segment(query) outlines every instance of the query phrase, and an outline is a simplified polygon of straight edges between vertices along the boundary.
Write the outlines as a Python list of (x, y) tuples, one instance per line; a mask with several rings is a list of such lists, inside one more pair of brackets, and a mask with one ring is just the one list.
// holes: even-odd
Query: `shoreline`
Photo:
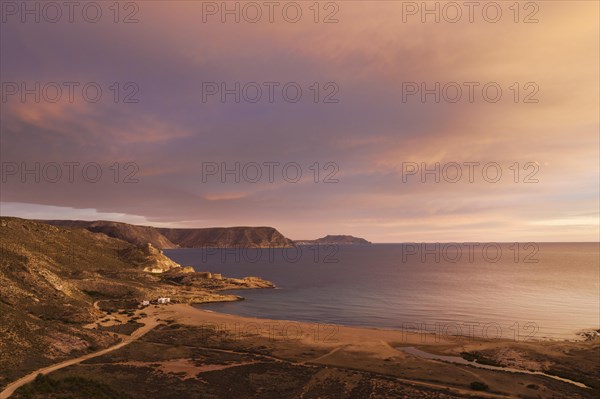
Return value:
[[(535, 393), (541, 398), (592, 398), (600, 389), (593, 369), (598, 362), (592, 357), (600, 348), (600, 339), (590, 342), (515, 342), (505, 339), (491, 339), (471, 338), (446, 339), (430, 333), (409, 333), (396, 330), (347, 326), (241, 316), (200, 309), (187, 303), (173, 303), (136, 309), (134, 317), (144, 313), (141, 327), (128, 336), (122, 336), (125, 341), (115, 346), (39, 370), (65, 370), (56, 372), (59, 376), (84, 374), (94, 363), (80, 363), (108, 352), (113, 353), (115, 368), (120, 362), (119, 348), (133, 341), (140, 333), (152, 331), (150, 338), (126, 350), (141, 353), (137, 363), (126, 363), (130, 366), (177, 372), (184, 370), (187, 379), (212, 369), (208, 366), (180, 355), (164, 358), (162, 354), (194, 348), (215, 355), (240, 356), (239, 364), (231, 364), (227, 361), (212, 370), (225, 373), (235, 367), (259, 367), (267, 362), (284, 365), (289, 372), (301, 372), (318, 369), (327, 375), (335, 375), (347, 382), (361, 375), (368, 380), (375, 378), (381, 383), (396, 384), (428, 398), (438, 397), (435, 392), (453, 397), (499, 398), (515, 397), (528, 397)], [(480, 367), (436, 360), (440, 356), (474, 357), (479, 364), (490, 364), (489, 360), (510, 362), (499, 366), (506, 369)], [(574, 363), (556, 358), (555, 354), (581, 350)], [(403, 349), (407, 347), (419, 348), (433, 356), (428, 358), (417, 356)], [(33, 372), (9, 386), (13, 389), (31, 380), (37, 373)], [(474, 382), (481, 383), (486, 389), (473, 391)], [(148, 345), (154, 345), (154, 352), (147, 352)], [(576, 386), (573, 381), (588, 387)], [(551, 360), (553, 367), (546, 367)], [(183, 368), (172, 369), (181, 364)], [(249, 363), (248, 358), (256, 359)]]
[[(420, 273), (432, 271), (433, 287), (454, 287), (458, 291), (428, 291), (427, 287), (406, 278), (399, 278), (398, 283), (382, 284), (383, 292), (376, 283), (385, 283), (383, 276), (396, 276), (396, 267), (408, 272), (411, 278), (413, 266), (410, 262), (400, 261), (397, 250), (375, 251), (372, 256), (382, 257), (371, 270), (364, 271), (360, 263), (353, 260), (351, 252), (341, 257), (343, 265), (325, 265), (322, 258), (301, 258), (283, 272), (275, 264), (280, 261), (285, 263), (285, 258), (266, 259), (263, 253), (261, 262), (249, 263), (247, 259), (209, 257), (206, 263), (193, 263), (200, 255), (193, 249), (183, 249), (181, 254), (172, 258), (193, 264), (196, 270), (210, 270), (237, 277), (253, 274), (272, 281), (287, 293), (235, 293), (250, 299), (256, 298), (258, 302), (232, 306), (213, 305), (215, 311), (244, 316), (262, 315), (267, 318), (322, 323), (368, 328), (405, 329), (418, 329), (424, 324), (428, 330), (436, 330), (438, 322), (444, 329), (446, 324), (457, 323), (463, 328), (462, 335), (471, 335), (464, 323), (480, 323), (475, 332), (476, 337), (502, 338), (537, 341), (561, 341), (576, 342), (594, 337), (599, 332), (597, 299), (592, 295), (598, 290), (586, 283), (581, 295), (570, 295), (572, 287), (560, 288), (567, 299), (558, 298), (544, 286), (533, 286), (512, 296), (506, 295), (511, 285), (493, 284), (494, 292), (489, 292), (485, 285), (486, 274), (472, 260), (452, 267), (458, 271), (477, 270), (474, 285), (462, 288), (460, 275), (453, 272), (442, 280), (432, 259)], [(320, 278), (333, 281), (347, 270), (352, 277), (339, 284), (339, 289), (322, 284), (312, 285), (312, 280)], [(503, 279), (520, 274), (521, 269), (510, 266), (506, 271), (498, 269), (492, 276)], [(526, 270), (527, 276), (548, 280), (545, 263), (539, 270)], [(481, 326), (490, 323), (501, 324), (502, 332), (497, 334), (490, 328), (487, 335), (481, 333)], [(593, 249), (585, 250), (577, 246), (575, 254), (594, 254)], [(305, 288), (313, 297), (312, 306), (306, 306)], [(401, 293), (402, 289), (416, 287), (410, 298)], [(362, 275), (374, 277), (366, 286), (360, 284)], [(559, 275), (564, 276), (555, 262), (550, 262), (550, 270), (559, 270)], [(587, 277), (589, 261), (581, 268)], [(357, 254), (370, 257), (371, 252)], [(278, 300), (284, 308), (277, 309)], [(412, 321), (418, 327), (409, 327)], [(591, 276), (597, 276), (596, 270)], [(590, 278), (582, 281), (594, 281)]]
[[(211, 312), (243, 318), (253, 318), (271, 321), (277, 321), (294, 323), (301, 323), (327, 325), (365, 329), (369, 329), (404, 332), (408, 334), (438, 334), (426, 329), (409, 329), (403, 330), (403, 327), (387, 327), (358, 324), (354, 324), (356, 325), (331, 322), (324, 322), (313, 320), (302, 320), (278, 319), (269, 317), (247, 316), (239, 314), (224, 312), (220, 310), (212, 310), (203, 308), (204, 305), (208, 306), (230, 302), (246, 301), (247, 299), (236, 294), (240, 300), (207, 302), (201, 303), (190, 303), (189, 306), (204, 312)], [(469, 337), (469, 335), (459, 334), (458, 336), (466, 338), (485, 340), (493, 340), (521, 342), (568, 342), (572, 343), (592, 341), (596, 337), (600, 337), (600, 327), (594, 327), (582, 328), (571, 331), (572, 338), (548, 337), (545, 336), (518, 340), (513, 338), (503, 337), (493, 338), (478, 336)], [(406, 325), (434, 327), (440, 324), (448, 326), (456, 324), (465, 326), (471, 324), (467, 322), (453, 321), (451, 322), (436, 322), (429, 324), (422, 322), (407, 322)], [(457, 335), (446, 334), (454, 337)], [(496, 323), (486, 323), (489, 324), (498, 324)], [(223, 292), (229, 291), (225, 289)]]
[[(590, 352), (579, 360), (594, 363), (594, 353), (600, 346), (600, 338), (590, 341), (516, 341), (504, 338), (489, 339), (474, 337), (457, 337), (450, 339), (427, 332), (404, 332), (399, 330), (370, 327), (361, 327), (241, 316), (201, 309), (189, 304), (173, 304), (157, 311), (168, 321), (196, 327), (208, 327), (227, 334), (228, 339), (240, 342), (251, 341), (282, 349), (282, 353), (299, 360), (309, 347), (321, 354), (307, 363), (348, 369), (367, 370), (387, 375), (391, 366), (404, 368), (408, 365), (418, 370), (425, 363), (425, 368), (411, 376), (416, 380), (439, 381), (426, 377), (439, 368), (439, 372), (464, 377), (464, 369), (469, 370), (469, 374), (480, 376), (483, 381), (503, 380), (502, 384), (508, 384), (515, 378), (525, 381), (533, 377), (537, 383), (556, 377), (587, 385), (586, 388), (569, 387), (573, 389), (596, 390), (598, 385), (590, 382), (590, 376), (570, 363), (561, 364), (560, 358), (555, 358), (557, 354), (583, 350)], [(434, 355), (466, 357), (474, 354), (478, 363), (498, 366), (505, 369), (492, 370), (420, 358), (404, 352), (400, 347), (415, 347)], [(549, 359), (555, 360), (557, 365), (547, 368)], [(570, 383), (553, 381), (553, 384), (571, 385)], [(541, 371), (550, 376), (534, 376)]]
[(580, 340), (546, 339), (517, 341), (509, 338), (490, 338), (462, 336), (442, 337), (432, 331), (404, 331), (400, 329), (366, 326), (356, 326), (328, 323), (269, 318), (253, 316), (244, 316), (199, 308), (194, 304), (174, 303), (158, 309), (154, 315), (171, 316), (165, 320), (173, 320), (178, 323), (199, 327), (216, 327), (220, 330), (235, 334), (241, 337), (248, 335), (254, 335), (274, 340), (293, 340), (303, 344), (308, 342), (322, 346), (332, 346), (342, 342), (363, 345), (368, 341), (383, 340), (408, 346), (435, 347), (462, 346), (473, 344), (483, 346), (487, 344), (513, 344), (539, 346), (555, 344), (585, 344), (591, 341)]

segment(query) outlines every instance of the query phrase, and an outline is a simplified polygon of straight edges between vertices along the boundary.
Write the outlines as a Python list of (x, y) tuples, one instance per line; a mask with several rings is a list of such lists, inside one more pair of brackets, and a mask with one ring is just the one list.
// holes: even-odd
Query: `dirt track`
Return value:
[(115, 345), (97, 352), (84, 355), (80, 357), (68, 360), (54, 365), (39, 369), (15, 381), (7, 386), (0, 394), (0, 399), (7, 399), (20, 387), (34, 380), (38, 374), (47, 374), (52, 372), (81, 362), (95, 357), (100, 356), (123, 347), (134, 341), (135, 341), (156, 327), (160, 323), (155, 319), (147, 319), (145, 325), (137, 330), (130, 336), (126, 337), (123, 341)]

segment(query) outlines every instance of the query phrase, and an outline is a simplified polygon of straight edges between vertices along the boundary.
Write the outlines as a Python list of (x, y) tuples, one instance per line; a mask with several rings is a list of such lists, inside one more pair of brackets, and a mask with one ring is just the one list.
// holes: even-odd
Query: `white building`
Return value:
[(162, 298), (158, 298), (157, 302), (160, 304), (163, 304), (170, 303), (170, 298), (168, 297), (160, 297)]
[(150, 305), (150, 301), (146, 300), (143, 300), (141, 304), (143, 306), (148, 306)]

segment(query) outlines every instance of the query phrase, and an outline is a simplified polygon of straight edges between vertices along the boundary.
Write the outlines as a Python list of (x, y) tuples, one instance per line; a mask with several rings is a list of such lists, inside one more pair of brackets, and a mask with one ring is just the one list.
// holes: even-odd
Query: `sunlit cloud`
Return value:
[[(17, 95), (3, 104), (1, 150), (3, 162), (97, 162), (104, 167), (104, 179), (98, 184), (58, 182), (22, 183), (19, 174), (7, 177), (0, 194), (2, 213), (24, 217), (42, 214), (52, 218), (110, 219), (162, 226), (273, 225), (292, 238), (312, 238), (329, 234), (351, 234), (382, 242), (421, 240), (538, 240), (567, 241), (598, 240), (599, 174), (599, 38), (597, 2), (544, 2), (539, 24), (515, 24), (510, 19), (497, 24), (403, 23), (399, 2), (341, 2), (337, 24), (297, 23), (201, 23), (201, 3), (181, 2), (167, 10), (161, 2), (144, 2), (138, 24), (122, 25), (110, 23), (85, 26), (75, 36), (70, 25), (2, 24), (2, 81), (93, 81), (107, 87), (116, 82), (134, 82), (140, 87), (138, 104), (115, 103), (108, 93), (102, 102), (20, 102)], [(280, 101), (262, 103), (202, 101), (203, 82), (298, 82), (304, 86), (306, 100), (295, 104)], [(419, 95), (404, 103), (401, 91), (405, 82), (498, 82), (504, 89), (503, 102), (421, 102)], [(296, 162), (304, 168), (302, 178), (293, 184), (278, 176), (274, 181), (238, 182), (202, 178), (203, 162), (245, 163)], [(431, 166), (466, 162), (499, 163), (504, 177), (497, 183), (488, 183), (479, 174), (474, 182), (420, 181), (419, 173), (405, 179), (406, 163)], [(333, 82), (339, 87), (338, 104), (313, 103), (310, 84)], [(136, 184), (113, 183), (111, 165), (136, 164)], [(523, 84), (533, 81), (539, 88), (538, 103), (513, 102), (515, 81), (523, 94)], [(336, 184), (322, 182), (329, 171), (321, 168), (329, 162), (337, 164)], [(536, 183), (526, 184), (529, 163), (536, 164)], [(318, 182), (310, 167), (319, 163)]]

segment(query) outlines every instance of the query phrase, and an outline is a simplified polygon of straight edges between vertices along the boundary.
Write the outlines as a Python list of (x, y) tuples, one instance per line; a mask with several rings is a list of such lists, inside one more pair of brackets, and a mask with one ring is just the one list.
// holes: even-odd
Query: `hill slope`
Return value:
[(172, 229), (160, 228), (158, 229), (166, 238), (182, 247), (190, 248), (209, 247), (229, 248), (234, 247), (292, 247), (294, 243), (272, 227), (229, 227), (227, 228), (210, 228), (188, 229)]
[(2, 217), (0, 221), (0, 337), (0, 385), (30, 370), (78, 355), (99, 347), (105, 347), (115, 342), (116, 338), (105, 332), (81, 328), (83, 324), (93, 321), (102, 314), (93, 305), (96, 293), (108, 297), (128, 297), (139, 295), (146, 290), (148, 273), (142, 271), (144, 267), (153, 266), (154, 261), (164, 261), (164, 255), (156, 256), (147, 254), (126, 242), (83, 230), (68, 230), (28, 220)]
[[(238, 300), (238, 296), (219, 294), (222, 290), (246, 288), (262, 288), (273, 287), (270, 283), (257, 278), (233, 279), (223, 278), (213, 279), (183, 268), (169, 259), (159, 250), (150, 244), (140, 247), (102, 233), (96, 233), (78, 227), (62, 228), (40, 222), (9, 217), (0, 217), (0, 386), (39, 368), (114, 344), (118, 337), (102, 329), (92, 328), (86, 325), (108, 316), (100, 309), (120, 310), (138, 306), (140, 301), (165, 296), (171, 297), (173, 302), (192, 303)], [(159, 274), (147, 273), (156, 270), (168, 272)]]
[(177, 245), (170, 241), (159, 232), (156, 228), (149, 226), (140, 226), (117, 222), (109, 221), (81, 221), (59, 220), (47, 220), (42, 222), (50, 224), (55, 226), (66, 227), (84, 228), (90, 231), (95, 232), (103, 233), (111, 237), (123, 240), (140, 247), (144, 246), (149, 243), (156, 248), (165, 249), (178, 247)]
[(227, 248), (240, 247), (294, 247), (293, 241), (287, 238), (274, 228), (270, 227), (254, 227), (198, 228), (180, 229), (158, 228), (147, 226), (137, 226), (124, 223), (107, 221), (80, 221), (58, 220), (47, 220), (42, 222), (61, 227), (84, 228), (90, 231), (103, 233), (111, 237), (120, 239), (144, 248), (148, 242), (155, 248), (164, 249), (181, 247), (186, 248), (217, 247)]

